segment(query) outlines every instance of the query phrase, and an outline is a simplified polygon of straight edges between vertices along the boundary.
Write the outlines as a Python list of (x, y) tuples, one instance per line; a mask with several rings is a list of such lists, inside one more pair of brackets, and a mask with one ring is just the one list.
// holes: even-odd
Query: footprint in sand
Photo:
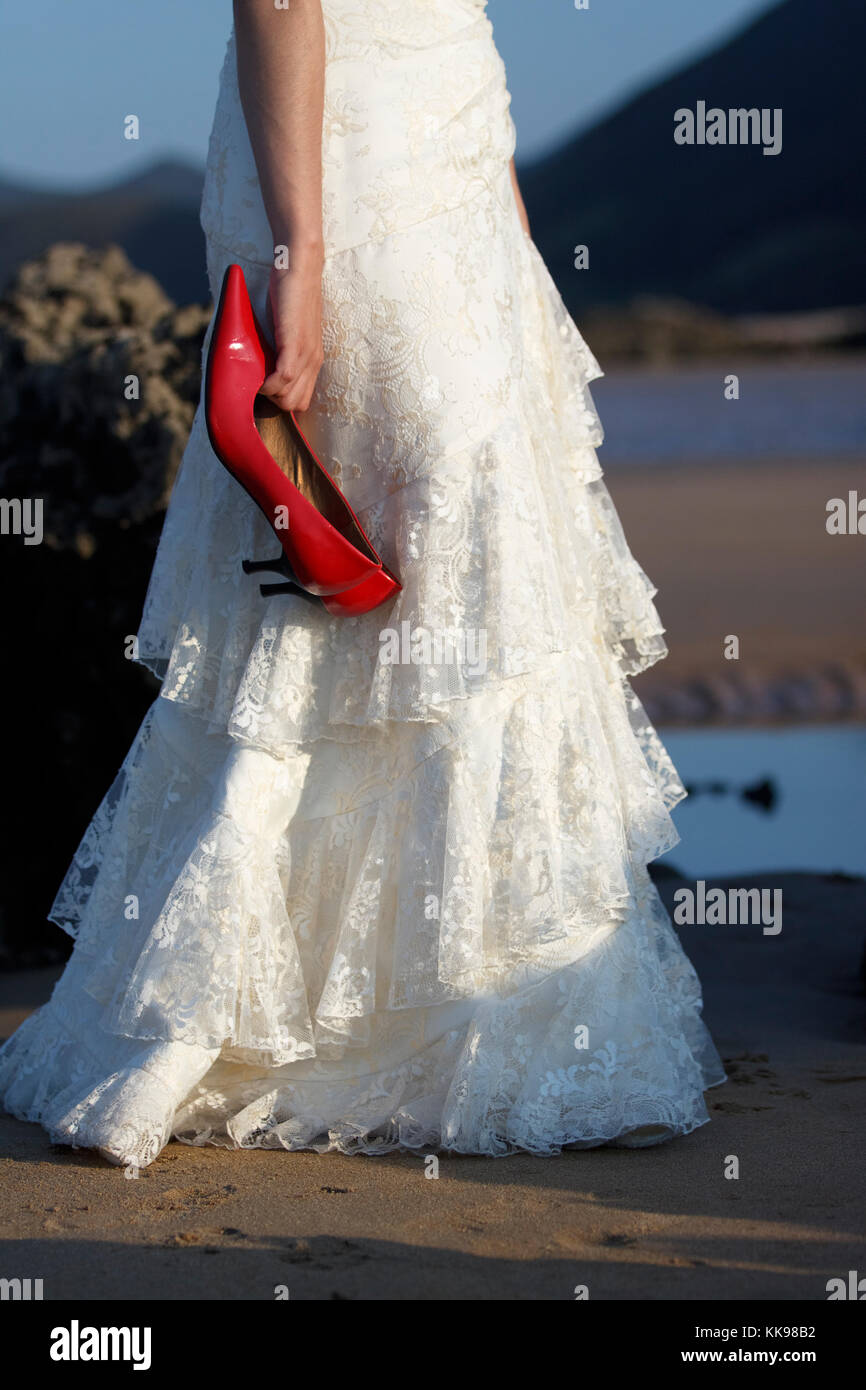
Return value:
[(204, 1188), (197, 1186), (187, 1188), (171, 1187), (156, 1195), (153, 1206), (156, 1211), (186, 1211), (212, 1208), (228, 1200), (238, 1189), (231, 1183), (219, 1188)]

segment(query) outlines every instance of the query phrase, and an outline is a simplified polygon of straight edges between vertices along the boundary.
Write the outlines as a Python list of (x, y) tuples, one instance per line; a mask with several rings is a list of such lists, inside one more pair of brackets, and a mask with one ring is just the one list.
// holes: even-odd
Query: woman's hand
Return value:
[(271, 274), (268, 305), (276, 353), (275, 370), (264, 382), (260, 392), (271, 399), (284, 411), (305, 411), (310, 405), (317, 377), (323, 362), (322, 337), (322, 259), (315, 253), (291, 270), (273, 270)]

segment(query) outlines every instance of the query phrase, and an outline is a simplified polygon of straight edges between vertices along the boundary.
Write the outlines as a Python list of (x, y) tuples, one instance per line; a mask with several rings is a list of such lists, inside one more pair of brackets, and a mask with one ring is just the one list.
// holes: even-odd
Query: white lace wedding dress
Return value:
[[(602, 435), (586, 384), (600, 374), (518, 219), (507, 170), (515, 142), (504, 75), (481, 0), (323, 0), (328, 43), (324, 137), (325, 361), (309, 420), (313, 441), (404, 589), (392, 606), (346, 621), (293, 597), (262, 598), (240, 561), (277, 551), (262, 515), (214, 458), (199, 411), (169, 509), (139, 633), (140, 658), (163, 679), (156, 699), (59, 892), (51, 915), (77, 942), (50, 1002), (29, 1018), (0, 1052), (0, 1094), (13, 1114), (42, 1123), (56, 1141), (98, 1148), (119, 1163), (148, 1164), (172, 1135), (191, 1143), (372, 1152), (432, 1146), (476, 1154), (557, 1153), (564, 1145), (641, 1144), (688, 1132), (708, 1119), (702, 1092), (724, 1075), (700, 1015), (700, 989), (645, 867), (677, 841), (669, 812), (684, 791), (627, 680), (666, 653), (650, 586), (626, 546), (594, 453)], [(241, 264), (262, 318), (273, 250), (238, 96), (234, 47), (230, 40), (211, 140), (202, 213), (212, 290), (231, 261)], [(387, 661), (382, 631), (391, 628), (413, 660)], [(444, 639), (443, 652), (423, 652), (421, 632)]]

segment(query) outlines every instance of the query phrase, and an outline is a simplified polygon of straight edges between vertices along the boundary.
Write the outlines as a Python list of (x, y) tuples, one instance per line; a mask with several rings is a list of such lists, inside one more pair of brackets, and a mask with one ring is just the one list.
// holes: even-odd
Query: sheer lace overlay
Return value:
[[(404, 590), (390, 608), (342, 621), (289, 596), (263, 600), (239, 562), (277, 548), (259, 511), (214, 459), (199, 410), (169, 509), (139, 631), (140, 654), (163, 686), (62, 883), (51, 915), (77, 942), (50, 1003), (29, 1018), (0, 1053), (0, 1090), (13, 1113), (40, 1121), (57, 1140), (100, 1148), (117, 1162), (149, 1163), (167, 1141), (372, 1152), (433, 1144), (470, 1153), (557, 1152), (566, 1145), (652, 1142), (705, 1122), (703, 1090), (724, 1075), (700, 1016), (700, 990), (645, 867), (677, 841), (670, 814), (684, 790), (627, 679), (666, 654), (652, 588), (628, 550), (595, 455), (603, 436), (588, 387), (600, 373), (516, 215), (507, 166), (514, 146), (507, 89), (482, 2), (474, 0), (324, 0), (328, 47), (325, 129), (325, 362), (307, 424), (316, 445)], [(201, 207), (213, 291), (230, 261), (240, 261), (262, 317), (273, 249), (238, 99), (233, 42), (228, 43)]]

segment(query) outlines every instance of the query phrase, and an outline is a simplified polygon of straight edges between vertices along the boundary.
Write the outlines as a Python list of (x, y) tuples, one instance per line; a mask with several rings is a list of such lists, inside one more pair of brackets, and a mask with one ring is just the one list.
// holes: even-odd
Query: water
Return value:
[[(682, 840), (667, 859), (690, 877), (789, 869), (866, 874), (866, 728), (845, 726), (661, 732), (683, 779), (687, 784), (728, 783), (735, 789), (724, 795), (697, 794), (674, 814)], [(804, 361), (682, 365), (661, 369), (617, 368), (591, 388), (607, 434), (600, 460), (642, 467), (665, 463), (807, 460), (818, 468), (839, 458), (866, 458), (866, 355)], [(742, 800), (736, 791), (766, 779), (774, 785), (779, 798), (770, 812)], [(729, 371), (740, 375), (740, 400), (725, 401), (722, 381)]]
[[(734, 792), (719, 797), (701, 793), (683, 803), (673, 815), (683, 840), (664, 858), (690, 878), (706, 877), (772, 870), (837, 871), (866, 875), (866, 726), (812, 726), (803, 728), (687, 731), (659, 730), (685, 784), (704, 784), (715, 781), (732, 785)], [(735, 791), (768, 778), (778, 790), (777, 805), (769, 812), (741, 800)]]
[[(601, 463), (646, 464), (714, 460), (862, 457), (866, 452), (866, 356), (783, 363), (749, 362), (650, 369), (616, 368), (591, 387), (606, 433)], [(734, 402), (724, 399), (723, 380), (731, 371), (740, 377), (740, 398)]]

